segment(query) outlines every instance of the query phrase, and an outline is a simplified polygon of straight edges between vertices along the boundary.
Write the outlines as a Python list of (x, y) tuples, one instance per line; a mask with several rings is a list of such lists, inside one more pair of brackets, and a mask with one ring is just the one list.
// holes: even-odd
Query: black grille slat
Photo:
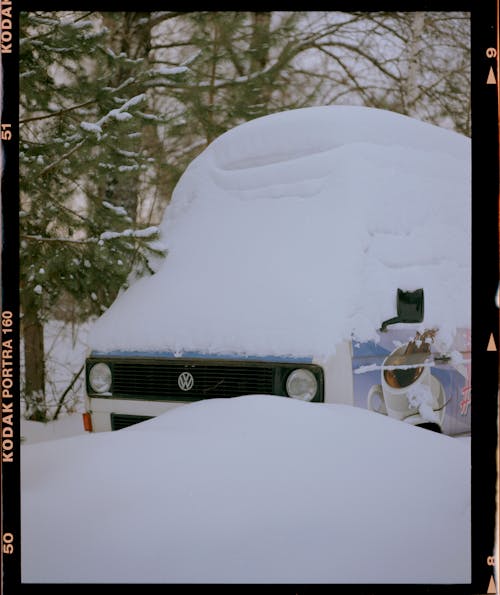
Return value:
[(111, 413), (111, 426), (112, 432), (147, 420), (153, 418), (150, 416), (146, 416), (125, 414), (121, 414)]
[[(245, 366), (216, 364), (211, 365), (188, 363), (179, 364), (140, 362), (115, 362), (113, 369), (113, 395), (119, 397), (140, 397), (154, 399), (162, 399), (167, 398), (187, 400), (204, 399), (214, 397), (231, 397), (260, 392), (268, 393), (273, 392), (273, 367), (244, 364)], [(179, 375), (186, 371), (191, 373), (194, 378), (194, 387), (188, 391), (183, 391), (179, 388), (178, 381)]]

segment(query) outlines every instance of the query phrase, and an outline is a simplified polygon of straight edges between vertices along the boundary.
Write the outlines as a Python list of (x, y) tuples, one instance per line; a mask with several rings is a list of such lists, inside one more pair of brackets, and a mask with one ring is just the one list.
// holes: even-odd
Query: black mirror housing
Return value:
[(405, 291), (399, 288), (397, 289), (397, 316), (383, 322), (380, 331), (385, 332), (388, 325), (398, 323), (418, 323), (423, 321), (424, 315), (424, 292), (423, 288), (412, 291)]

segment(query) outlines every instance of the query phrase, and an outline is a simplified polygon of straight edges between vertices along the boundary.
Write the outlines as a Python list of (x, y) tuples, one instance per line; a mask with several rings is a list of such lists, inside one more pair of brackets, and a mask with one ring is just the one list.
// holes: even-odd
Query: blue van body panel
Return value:
[[(471, 434), (471, 356), (470, 331), (463, 329), (456, 337), (454, 348), (456, 361), (451, 358), (442, 360), (430, 358), (431, 374), (440, 382), (446, 397), (445, 412), (442, 430), (444, 434), (450, 435)], [(370, 389), (381, 382), (381, 370), (385, 359), (397, 346), (404, 345), (412, 335), (412, 331), (407, 329), (390, 329), (389, 331), (379, 333), (379, 342), (370, 341), (366, 342), (359, 342), (353, 341), (353, 354), (352, 358), (353, 372), (353, 391), (354, 405), (363, 408), (367, 408), (367, 400)]]
[(313, 364), (313, 357), (275, 356), (263, 356), (240, 354), (221, 354), (205, 353), (193, 351), (186, 351), (181, 353), (168, 351), (128, 351), (119, 350), (106, 352), (98, 351), (92, 351), (89, 357), (131, 357), (150, 358), (173, 359), (192, 359), (215, 360), (244, 361), (282, 363)]

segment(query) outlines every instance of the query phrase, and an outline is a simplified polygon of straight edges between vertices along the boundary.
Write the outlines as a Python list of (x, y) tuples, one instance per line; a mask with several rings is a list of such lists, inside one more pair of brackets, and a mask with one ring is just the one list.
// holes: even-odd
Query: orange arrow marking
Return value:
[(487, 80), (487, 84), (495, 84), (497, 83), (495, 75), (492, 67), (490, 67), (490, 68), (489, 74)]
[(497, 592), (493, 575), (490, 579), (489, 585), (488, 587), (487, 594), (496, 594)]
[(487, 348), (488, 351), (497, 351), (497, 349), (493, 334), (491, 332)]

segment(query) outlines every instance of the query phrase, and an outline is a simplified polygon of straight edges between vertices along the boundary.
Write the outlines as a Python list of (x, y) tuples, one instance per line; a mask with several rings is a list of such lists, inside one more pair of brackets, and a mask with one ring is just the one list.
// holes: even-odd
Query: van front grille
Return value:
[[(191, 402), (214, 398), (228, 398), (254, 394), (266, 394), (287, 396), (286, 383), (289, 374), (298, 368), (305, 368), (315, 375), (318, 385), (318, 391), (313, 400), (320, 403), (324, 400), (323, 369), (319, 366), (308, 362), (294, 361), (258, 361), (219, 359), (187, 359), (154, 357), (116, 356), (88, 357), (86, 375), (87, 393), (90, 397), (158, 401)], [(96, 363), (105, 363), (111, 369), (112, 383), (109, 391), (98, 393), (93, 390), (89, 380), (89, 372)]]
[[(264, 366), (250, 366), (191, 364), (185, 364), (129, 362), (115, 362), (113, 368), (113, 383), (112, 394), (116, 397), (138, 397), (163, 400), (168, 399), (191, 401), (216, 397), (222, 398), (261, 393), (267, 394), (273, 392), (273, 367)], [(182, 380), (180, 376), (187, 372), (188, 385), (191, 381), (193, 386), (186, 391), (181, 388)]]

